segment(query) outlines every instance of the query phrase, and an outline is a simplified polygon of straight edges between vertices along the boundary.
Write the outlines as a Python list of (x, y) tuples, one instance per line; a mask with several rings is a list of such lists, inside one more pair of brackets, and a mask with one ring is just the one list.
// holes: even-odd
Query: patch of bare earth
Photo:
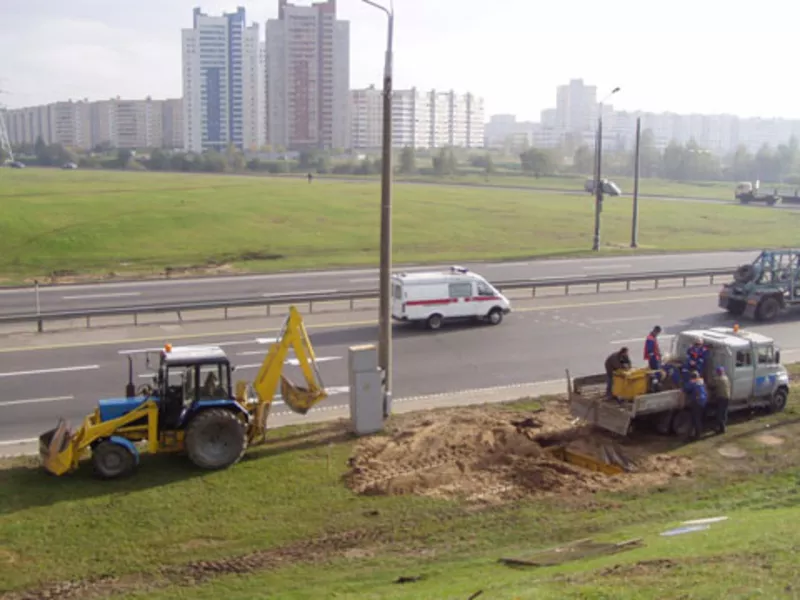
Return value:
[[(456, 498), (493, 504), (533, 496), (576, 495), (604, 490), (619, 490), (638, 485), (659, 486), (674, 478), (692, 474), (691, 459), (659, 453), (651, 444), (616, 440), (612, 435), (585, 427), (573, 427), (565, 403), (554, 401), (546, 404), (545, 409), (528, 415), (498, 410), (494, 407), (473, 407), (442, 410), (399, 417), (387, 429), (387, 435), (366, 438), (356, 445), (346, 480), (348, 486), (357, 493), (367, 495), (388, 495), (413, 494), (441, 498)], [(628, 468), (626, 472), (610, 475), (561, 460), (548, 450), (561, 447), (607, 464), (609, 455), (621, 457)]]
[(20, 592), (11, 592), (0, 595), (0, 600), (91, 600), (120, 594), (147, 591), (174, 585), (188, 586), (201, 584), (217, 577), (235, 574), (244, 574), (280, 568), (295, 564), (312, 562), (316, 564), (336, 558), (362, 558), (372, 555), (375, 549), (386, 542), (385, 533), (375, 530), (350, 531), (295, 543), (280, 547), (229, 558), (197, 561), (182, 565), (164, 567), (155, 573), (130, 575), (59, 582)]

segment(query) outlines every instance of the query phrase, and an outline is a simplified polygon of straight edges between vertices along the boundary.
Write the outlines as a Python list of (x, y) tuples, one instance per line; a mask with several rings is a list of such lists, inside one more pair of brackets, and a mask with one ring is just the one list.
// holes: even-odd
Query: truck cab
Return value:
[(741, 330), (736, 326), (732, 328), (721, 327), (699, 330), (690, 330), (681, 332), (673, 339), (671, 355), (676, 360), (683, 359), (696, 338), (702, 338), (709, 351), (709, 359), (705, 373), (701, 374), (709, 385), (712, 383), (714, 370), (719, 366), (723, 366), (731, 384), (731, 398), (729, 408), (731, 412), (742, 409), (764, 407), (781, 411), (785, 405), (788, 394), (789, 377), (786, 369), (780, 362), (780, 350), (772, 338), (755, 332)]

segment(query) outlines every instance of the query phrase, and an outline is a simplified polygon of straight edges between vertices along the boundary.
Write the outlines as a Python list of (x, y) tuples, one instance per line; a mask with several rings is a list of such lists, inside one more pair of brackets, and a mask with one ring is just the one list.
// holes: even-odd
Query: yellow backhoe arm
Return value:
[[(258, 397), (255, 412), (255, 417), (249, 436), (251, 441), (265, 436), (267, 416), (279, 383), (283, 400), (292, 411), (305, 415), (310, 409), (329, 396), (324, 389), (314, 353), (301, 316), (294, 306), (292, 306), (278, 338), (271, 346), (252, 385)], [(294, 351), (307, 384), (305, 388), (296, 385), (281, 373), (290, 349)], [(243, 398), (246, 383), (237, 382), (237, 398)]]

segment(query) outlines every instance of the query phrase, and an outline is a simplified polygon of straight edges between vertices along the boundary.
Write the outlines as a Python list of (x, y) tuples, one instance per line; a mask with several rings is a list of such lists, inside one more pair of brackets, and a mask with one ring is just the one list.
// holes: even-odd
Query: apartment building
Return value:
[(181, 99), (155, 100), (148, 98), (141, 100), (126, 100), (118, 98), (92, 102), (87, 100), (60, 102), (47, 105), (9, 110), (5, 116), (11, 145), (34, 144), (39, 137), (47, 144), (58, 144), (78, 150), (89, 150), (101, 145), (116, 148), (138, 149), (157, 148), (181, 148), (183, 143), (182, 130), (182, 103)]
[[(423, 92), (413, 88), (409, 90), (394, 90), (392, 98), (392, 147), (434, 148), (451, 146), (456, 147), (475, 148), (484, 146), (484, 100), (471, 94), (458, 95), (453, 92)], [(350, 95), (351, 131), (352, 147), (356, 149), (380, 148), (382, 141), (382, 91), (372, 87), (361, 90), (353, 90)]]
[(265, 60), (266, 64), (266, 137), (271, 146), (298, 150), (306, 148), (329, 149), (349, 147), (351, 131), (349, 116), (350, 101), (349, 86), (349, 22), (336, 18), (336, 0), (315, 3), (308, 6), (294, 5), (285, 0), (279, 0), (279, 16), (266, 22)]
[(230, 144), (241, 149), (255, 149), (263, 145), (263, 116), (260, 99), (261, 81), (263, 67), (258, 24), (247, 27), (245, 9), (239, 6), (235, 13), (225, 13), (221, 16), (209, 16), (196, 7), (193, 13), (193, 28), (182, 30), (183, 63), (184, 149), (193, 152), (208, 150), (225, 151)]

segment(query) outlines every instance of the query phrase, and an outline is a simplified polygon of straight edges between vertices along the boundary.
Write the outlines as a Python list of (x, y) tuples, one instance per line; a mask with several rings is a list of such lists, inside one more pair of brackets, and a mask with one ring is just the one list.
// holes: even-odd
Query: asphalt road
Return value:
[[(201, 300), (208, 301), (242, 298), (269, 297), (291, 294), (372, 289), (378, 289), (378, 269), (354, 269), (345, 270), (204, 278), (39, 287), (39, 305), (41, 312), (176, 303)], [(497, 263), (462, 263), (492, 281), (573, 277), (578, 278), (612, 274), (711, 268), (733, 268), (754, 258), (758, 252), (747, 251), (604, 258), (550, 259)], [(33, 288), (0, 290), (0, 316), (36, 314), (36, 297)], [(435, 265), (394, 270), (427, 270), (450, 265)]]
[[(655, 323), (663, 326), (662, 349), (669, 349), (669, 335), (686, 328), (733, 323), (730, 317), (716, 308), (716, 286), (631, 293), (614, 293), (515, 302), (515, 310), (500, 326), (456, 325), (434, 332), (396, 325), (394, 331), (394, 398), (562, 379), (569, 368), (573, 376), (601, 372), (604, 359), (615, 348), (629, 344), (634, 360), (641, 363), (642, 340)], [(158, 348), (166, 341), (179, 344), (221, 344), (237, 366), (236, 379), (252, 379), (281, 320), (275, 318), (238, 326), (234, 332), (229, 323), (186, 326), (182, 329), (151, 327), (135, 330), (136, 340), (118, 331), (88, 334), (70, 333), (48, 337), (7, 339), (0, 353), (0, 442), (31, 438), (54, 425), (58, 416), (65, 416), (76, 426), (101, 397), (123, 397), (127, 374), (126, 352), (146, 348)], [(306, 320), (325, 385), (332, 393), (326, 405), (347, 405), (347, 347), (377, 340), (377, 328), (373, 312), (354, 313), (307, 316)], [(776, 323), (756, 328), (776, 338), (785, 353), (800, 348), (800, 319), (790, 315)], [(146, 383), (150, 377), (142, 360), (136, 360), (136, 383)], [(288, 375), (298, 382), (298, 368), (288, 366)], [(287, 411), (279, 405), (274, 412)]]

